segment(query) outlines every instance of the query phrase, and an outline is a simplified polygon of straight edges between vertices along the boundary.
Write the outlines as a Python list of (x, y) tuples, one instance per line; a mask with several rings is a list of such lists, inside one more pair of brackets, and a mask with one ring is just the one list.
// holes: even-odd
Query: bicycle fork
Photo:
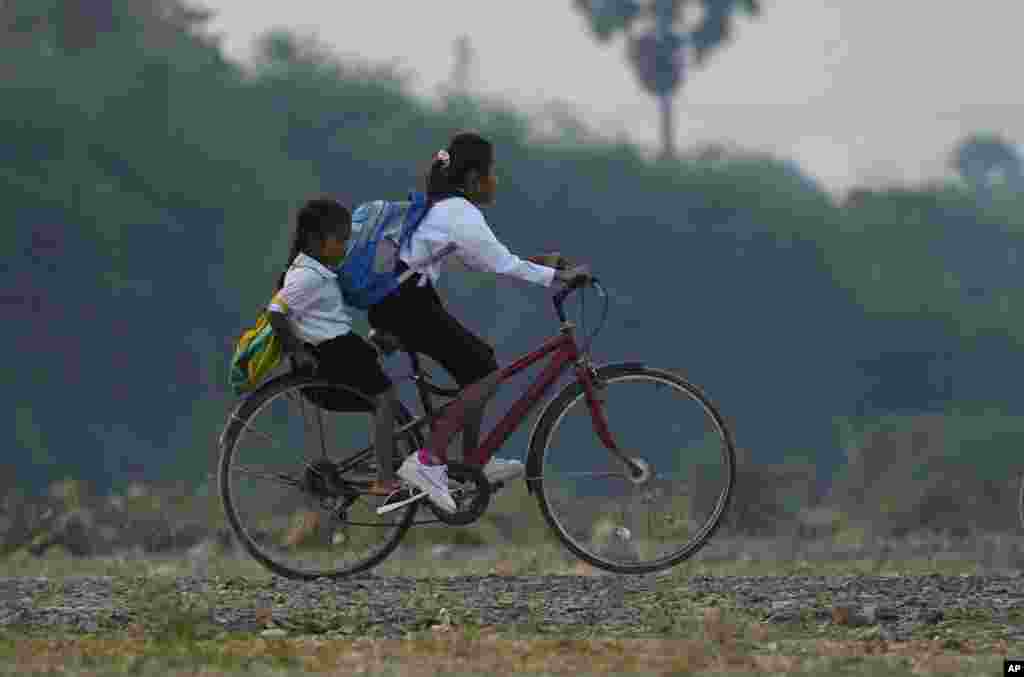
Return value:
[(592, 423), (595, 433), (607, 449), (627, 467), (629, 478), (635, 482), (641, 482), (646, 479), (647, 471), (647, 464), (640, 459), (627, 456), (619, 447), (612, 435), (605, 412), (605, 385), (590, 361), (584, 356), (577, 361), (576, 366), (577, 377), (583, 386), (587, 404), (590, 410)]

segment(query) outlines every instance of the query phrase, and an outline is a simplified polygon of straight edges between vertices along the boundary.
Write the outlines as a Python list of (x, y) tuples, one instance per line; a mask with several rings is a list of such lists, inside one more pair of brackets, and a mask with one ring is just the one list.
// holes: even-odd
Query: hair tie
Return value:
[(447, 168), (450, 163), (450, 154), (446, 150), (442, 149), (434, 155), (434, 160), (440, 162), (443, 168)]

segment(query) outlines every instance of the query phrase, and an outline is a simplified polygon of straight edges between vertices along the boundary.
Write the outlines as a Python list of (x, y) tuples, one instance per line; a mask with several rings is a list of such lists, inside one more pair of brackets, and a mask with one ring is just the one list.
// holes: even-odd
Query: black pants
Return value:
[(483, 340), (467, 329), (447, 311), (431, 283), (418, 287), (419, 275), (414, 275), (393, 293), (369, 309), (367, 319), (373, 328), (395, 335), (409, 350), (427, 355), (441, 365), (462, 388), (476, 382), (499, 368), (493, 349)]

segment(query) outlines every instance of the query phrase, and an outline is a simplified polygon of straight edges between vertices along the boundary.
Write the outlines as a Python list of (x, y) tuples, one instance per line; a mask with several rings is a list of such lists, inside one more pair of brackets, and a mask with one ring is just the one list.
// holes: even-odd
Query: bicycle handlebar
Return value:
[(571, 282), (553, 296), (553, 301), (558, 318), (562, 323), (566, 322), (566, 318), (563, 305), (568, 296), (579, 289), (588, 286), (592, 286), (596, 288), (600, 296), (607, 299), (607, 294), (597, 277), (588, 275), (586, 276), (581, 276)]

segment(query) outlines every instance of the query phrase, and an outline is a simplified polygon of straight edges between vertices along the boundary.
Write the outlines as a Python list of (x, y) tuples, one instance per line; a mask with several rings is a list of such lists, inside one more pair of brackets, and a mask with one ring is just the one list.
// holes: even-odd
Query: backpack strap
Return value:
[[(406, 216), (406, 222), (403, 226), (402, 234), (399, 243), (400, 247), (405, 245), (433, 207), (444, 200), (456, 197), (466, 197), (459, 191), (449, 191), (440, 195), (435, 199), (431, 200), (424, 193), (417, 191), (411, 191), (408, 196), (410, 206)], [(414, 218), (414, 222), (409, 222)]]
[(409, 193), (409, 207), (405, 216), (405, 220), (399, 240), (399, 250), (409, 241), (413, 233), (418, 227), (425, 217), (431, 206), (423, 193), (414, 191)]

